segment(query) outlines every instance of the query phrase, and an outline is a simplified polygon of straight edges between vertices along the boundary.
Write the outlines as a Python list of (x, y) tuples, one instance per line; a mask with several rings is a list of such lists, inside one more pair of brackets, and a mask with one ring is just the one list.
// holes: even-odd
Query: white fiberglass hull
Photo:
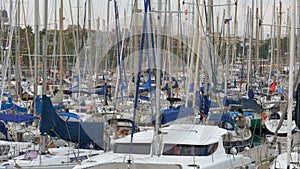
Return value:
[[(280, 120), (278, 119), (274, 120), (276, 119), (271, 119), (273, 120), (267, 120), (265, 121), (265, 125), (268, 131), (272, 132), (270, 133), (275, 133), (275, 132)], [(278, 132), (278, 134), (287, 134), (288, 132), (289, 131), (287, 126), (288, 126), (287, 120), (284, 120), (282, 125)], [(295, 121), (292, 121), (292, 129), (293, 131), (296, 127)]]
[(128, 155), (115, 154), (111, 153), (104, 153), (104, 154), (97, 157), (98, 158), (88, 160), (81, 164), (82, 165), (78, 165), (73, 169), (82, 169), (86, 168), (91, 169), (118, 169), (122, 168), (131, 169), (192, 169), (196, 168), (207, 169), (222, 169), (239, 167), (243, 164), (248, 165), (252, 162), (249, 158), (238, 155), (227, 155), (226, 157), (218, 155), (207, 156), (203, 157), (183, 156), (162, 156), (158, 157), (147, 155), (136, 155), (132, 156), (130, 162)]

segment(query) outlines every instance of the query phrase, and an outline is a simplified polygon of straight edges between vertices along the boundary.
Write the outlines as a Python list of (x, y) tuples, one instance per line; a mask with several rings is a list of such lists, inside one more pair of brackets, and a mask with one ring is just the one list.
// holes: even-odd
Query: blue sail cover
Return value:
[(36, 114), (41, 114), (42, 112), (42, 103), (39, 95), (35, 97), (37, 98), (34, 99), (34, 103), (32, 104), (36, 104)]
[(239, 99), (239, 101), (243, 107), (243, 109), (250, 109), (254, 110), (258, 113), (260, 113), (264, 111), (264, 110), (261, 105), (259, 105), (256, 101), (256, 100), (241, 98), (243, 99)]
[[(42, 112), (42, 102), (39, 95), (35, 97), (37, 98), (34, 99), (34, 103), (32, 104), (36, 104), (36, 114), (41, 114)], [(65, 105), (54, 105), (53, 107), (55, 111), (58, 110), (65, 109)]]
[(10, 122), (8, 121), (13, 122), (19, 123), (22, 122), (26, 122), (26, 124), (30, 124), (31, 123), (36, 119), (38, 118), (32, 114), (9, 114), (3, 113), (1, 114), (0, 115), (0, 120), (2, 120), (6, 123)]
[(27, 108), (21, 107), (17, 105), (14, 103), (13, 102), (11, 96), (10, 96), (7, 94), (3, 94), (3, 96), (7, 96), (8, 98), (8, 102), (10, 103), (5, 103), (1, 104), (1, 110), (12, 110), (23, 113), (27, 112)]
[[(176, 108), (166, 109), (161, 112), (162, 114), (161, 113), (162, 118), (161, 120), (161, 124), (166, 124), (166, 123), (174, 121), (178, 119), (184, 118), (189, 116), (193, 116), (194, 114), (194, 110), (193, 108), (183, 107), (178, 107)], [(154, 117), (153, 119), (155, 119)]]
[(96, 149), (104, 149), (103, 137), (104, 133), (104, 122), (77, 122), (65, 121), (60, 118), (55, 111), (52, 104), (51, 100), (47, 96), (43, 95), (42, 104), (43, 105), (40, 123), (40, 130), (41, 134), (47, 134), (54, 137), (58, 136), (66, 141), (70, 141), (75, 143), (79, 143), (80, 148), (87, 148), (90, 144), (94, 145)]

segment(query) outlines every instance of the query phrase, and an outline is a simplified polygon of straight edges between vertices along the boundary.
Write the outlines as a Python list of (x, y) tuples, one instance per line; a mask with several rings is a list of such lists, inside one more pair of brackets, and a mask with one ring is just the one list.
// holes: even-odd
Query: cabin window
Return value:
[[(151, 146), (151, 144), (143, 143), (133, 143), (132, 146), (132, 153), (135, 154), (150, 154)], [(114, 153), (130, 153), (130, 144), (128, 143), (116, 143), (114, 146)]]
[(271, 112), (270, 119), (276, 119), (274, 120), (278, 119), (279, 120), (280, 119), (280, 115), (276, 112), (272, 113)]
[(217, 150), (218, 144), (219, 143), (213, 143), (215, 144), (205, 145), (191, 145), (169, 144), (164, 144), (163, 153), (163, 155), (170, 155), (189, 156), (207, 156), (212, 154)]

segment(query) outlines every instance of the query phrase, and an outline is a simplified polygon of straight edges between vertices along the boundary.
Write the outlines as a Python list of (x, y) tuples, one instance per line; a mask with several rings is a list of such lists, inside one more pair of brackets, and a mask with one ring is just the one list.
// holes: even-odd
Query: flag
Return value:
[(272, 81), (274, 82), (272, 83), (269, 91), (269, 94), (273, 94), (276, 90), (276, 81)]

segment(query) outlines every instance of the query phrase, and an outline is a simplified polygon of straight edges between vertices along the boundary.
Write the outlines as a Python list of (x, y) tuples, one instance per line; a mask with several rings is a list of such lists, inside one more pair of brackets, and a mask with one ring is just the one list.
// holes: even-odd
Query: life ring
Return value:
[(261, 118), (262, 120), (266, 120), (268, 116), (266, 112), (262, 112), (261, 114)]

